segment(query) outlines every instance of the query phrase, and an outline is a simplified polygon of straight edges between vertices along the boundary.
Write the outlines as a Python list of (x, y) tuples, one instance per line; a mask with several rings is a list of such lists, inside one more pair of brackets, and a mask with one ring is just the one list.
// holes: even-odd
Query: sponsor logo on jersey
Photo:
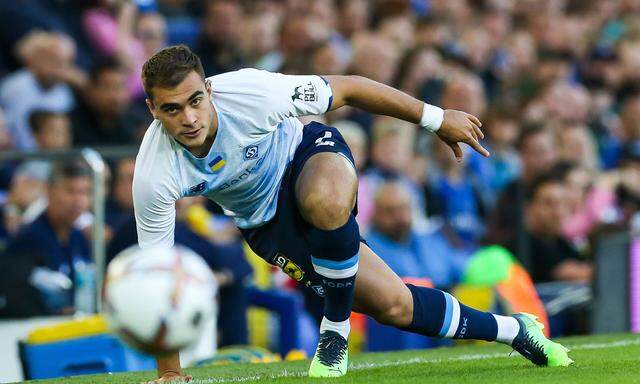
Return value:
[(200, 193), (204, 191), (206, 186), (206, 182), (202, 182), (196, 185), (190, 187), (187, 192), (187, 195), (194, 195)]
[(256, 145), (250, 145), (252, 146), (247, 146), (244, 151), (244, 159), (247, 160), (253, 159), (258, 157), (258, 146)]
[(218, 191), (222, 191), (227, 189), (235, 185), (241, 181), (246, 179), (252, 173), (261, 167), (266, 157), (260, 159), (251, 167), (246, 168), (240, 175), (229, 181), (222, 184), (218, 189)]
[(297, 281), (302, 281), (305, 274), (299, 266), (287, 258), (283, 254), (277, 253), (274, 259), (274, 263), (280, 267), (285, 274), (289, 275), (293, 279)]
[(217, 155), (212, 161), (208, 163), (208, 165), (213, 172), (216, 173), (218, 172), (225, 166), (226, 162), (224, 158), (220, 155)]
[(295, 102), (295, 100), (299, 100), (307, 102), (314, 102), (318, 100), (318, 95), (317, 90), (313, 83), (310, 82), (305, 85), (301, 85), (294, 88), (294, 92), (291, 97), (293, 102)]

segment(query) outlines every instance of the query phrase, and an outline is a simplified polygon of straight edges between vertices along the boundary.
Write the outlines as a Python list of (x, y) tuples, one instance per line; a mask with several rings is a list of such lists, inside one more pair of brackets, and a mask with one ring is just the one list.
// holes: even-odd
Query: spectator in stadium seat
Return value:
[(610, 163), (617, 165), (624, 155), (625, 148), (629, 147), (640, 142), (640, 127), (637, 125), (640, 120), (640, 93), (633, 93), (625, 98), (622, 102), (619, 115), (620, 119), (620, 129), (615, 130), (614, 134), (610, 139), (610, 143), (612, 153)]
[(29, 119), (31, 129), (38, 149), (43, 150), (58, 150), (70, 148), (72, 143), (71, 122), (68, 115), (61, 113), (45, 110), (35, 110), (30, 114)]
[(630, 226), (637, 230), (637, 224), (640, 220), (638, 220), (640, 213), (640, 144), (636, 143), (635, 145), (628, 145), (624, 150), (620, 160), (620, 169), (619, 173), (622, 175), (620, 184), (616, 187), (616, 202), (619, 209), (621, 223), (628, 227)]
[[(44, 188), (52, 167), (52, 162), (44, 160), (25, 160), (16, 169), (17, 175), (14, 182), (19, 184), (17, 190), (13, 189), (13, 195), (19, 194), (24, 196), (16, 200), (23, 202), (16, 205), (16, 212), (20, 212), (20, 224), (29, 223), (38, 216), (46, 206), (46, 200), (44, 192)], [(71, 130), (69, 117), (65, 114), (43, 110), (34, 110), (29, 117), (30, 127), (38, 149), (55, 151), (71, 148)], [(26, 194), (27, 187), (30, 191)], [(26, 182), (29, 186), (24, 185)]]
[[(49, 204), (45, 212), (29, 225), (21, 229), (8, 246), (0, 259), (0, 293), (5, 299), (5, 305), (0, 311), (4, 316), (26, 316), (50, 314), (56, 314), (40, 296), (50, 281), (47, 277), (57, 275), (56, 282), (65, 277), (73, 283), (75, 267), (78, 262), (90, 262), (91, 258), (89, 247), (86, 239), (80, 231), (74, 228), (74, 223), (79, 216), (89, 208), (91, 197), (91, 179), (89, 170), (83, 163), (69, 162), (56, 165), (51, 174), (47, 192)], [(73, 305), (72, 297), (67, 299), (67, 304)]]
[(18, 55), (27, 67), (14, 72), (5, 78), (0, 85), (0, 106), (4, 109), (15, 146), (22, 149), (29, 149), (34, 148), (36, 144), (29, 128), (29, 114), (36, 109), (45, 109), (61, 113), (67, 113), (74, 107), (75, 103), (72, 87), (78, 89), (84, 87), (86, 80), (86, 74), (75, 66), (73, 62), (75, 55), (75, 45), (73, 40), (66, 36), (58, 33), (35, 31), (26, 36), (19, 42), (17, 47)]
[(242, 68), (246, 66), (246, 61), (240, 49), (241, 45), (240, 38), (244, 21), (243, 10), (239, 2), (230, 0), (213, 0), (205, 2), (201, 36), (195, 51), (201, 59), (205, 73), (209, 76)]
[(10, 187), (7, 192), (6, 199), (3, 205), (3, 222), (9, 237), (13, 236), (21, 229), (24, 224), (32, 222), (42, 211), (46, 205), (46, 192), (49, 170), (39, 165), (33, 166), (27, 163), (24, 163), (17, 166), (11, 180)]
[(416, 229), (413, 223), (412, 212), (414, 208), (409, 192), (403, 184), (397, 181), (390, 181), (382, 184), (376, 192), (374, 212), (371, 229), (365, 237), (372, 249), (401, 277), (428, 278), (435, 286), (446, 287), (455, 284), (461, 276), (466, 258), (470, 255), (470, 248), (454, 248), (446, 236), (442, 228), (431, 228), (427, 231)]
[(456, 160), (450, 148), (445, 144), (435, 139), (432, 144), (434, 158), (436, 165), (430, 174), (428, 182), (425, 188), (426, 213), (430, 216), (434, 216), (443, 219), (445, 223), (451, 227), (458, 240), (470, 246), (476, 245), (481, 236), (485, 233), (484, 217), (485, 211), (478, 187), (473, 184), (473, 179), (468, 176), (465, 159), (462, 159), (462, 163)]
[(146, 127), (151, 120), (144, 106), (136, 104), (131, 104), (131, 100), (127, 87), (127, 71), (114, 60), (106, 60), (93, 67), (91, 74), (91, 85), (86, 89), (80, 102), (71, 114), (74, 144), (76, 146), (90, 146), (121, 145), (131, 144), (140, 132), (142, 126)]
[(112, 186), (111, 193), (107, 199), (105, 211), (105, 223), (114, 231), (122, 225), (130, 217), (133, 212), (133, 203), (131, 189), (132, 191), (133, 174), (135, 166), (135, 158), (131, 157), (128, 157), (118, 160), (114, 167)]
[(516, 257), (520, 259), (531, 275), (534, 282), (560, 281), (583, 282), (589, 282), (593, 276), (594, 269), (591, 262), (585, 260), (565, 237), (563, 232), (570, 213), (567, 186), (565, 182), (565, 172), (551, 172), (539, 176), (528, 185), (525, 210), (526, 241), (529, 260), (522, 260), (520, 251), (512, 246), (508, 246)]
[[(356, 75), (360, 75), (385, 84), (391, 85), (395, 77), (396, 69), (400, 59), (400, 52), (391, 39), (378, 34), (366, 33), (354, 39), (350, 66), (347, 72)], [(368, 134), (372, 134), (372, 131), (374, 122), (373, 115), (365, 111), (359, 110), (353, 110), (348, 119), (353, 120), (362, 126)]]
[(260, 14), (252, 15), (247, 21), (247, 26), (246, 31), (242, 34), (243, 42), (243, 50), (247, 56), (248, 63), (253, 66), (259, 69), (272, 70), (281, 64), (281, 59), (277, 50), (278, 46), (280, 18), (275, 12), (270, 11), (266, 11)]
[(145, 57), (149, 58), (155, 53), (167, 45), (167, 24), (166, 20), (162, 14), (155, 12), (146, 12), (139, 15), (136, 26), (136, 36), (143, 45)]
[[(0, 151), (9, 150), (14, 149), (13, 142), (5, 117), (4, 111), (0, 107)], [(15, 166), (14, 162), (7, 162), (0, 166), (0, 194), (8, 189), (9, 185)]]
[(90, 0), (84, 2), (79, 6), (83, 7), (82, 20), (85, 34), (99, 56), (109, 58), (118, 62), (127, 73), (127, 89), (131, 98), (141, 98), (144, 93), (140, 80), (142, 66), (147, 58), (143, 44), (135, 35), (136, 22), (138, 15), (137, 5), (131, 1)]
[(520, 159), (515, 148), (515, 142), (519, 134), (519, 127), (517, 117), (512, 113), (501, 110), (490, 111), (483, 124), (486, 136), (484, 144), (492, 154), (488, 159), (469, 153), (468, 164), (470, 176), (482, 190), (483, 201), (489, 209), (494, 209), (498, 196), (507, 185), (517, 178), (520, 172)]
[(595, 171), (600, 170), (600, 161), (597, 150), (597, 146), (593, 136), (586, 125), (578, 124), (569, 124), (558, 128), (558, 138), (559, 159), (563, 161), (575, 163), (588, 170)]
[(505, 244), (509, 243), (522, 257), (526, 258), (527, 247), (525, 242), (524, 209), (526, 198), (526, 191), (529, 185), (535, 178), (551, 169), (557, 163), (557, 147), (554, 135), (549, 129), (536, 124), (527, 126), (521, 132), (516, 146), (521, 160), (521, 173), (519, 177), (507, 185), (498, 199), (496, 207), (501, 207), (493, 212), (487, 237), (488, 242), (492, 243)]
[(362, 176), (368, 157), (368, 139), (362, 128), (356, 123), (346, 120), (339, 120), (333, 124), (340, 132), (349, 146), (355, 161), (355, 166), (359, 179), (357, 208), (359, 213), (356, 218), (360, 227), (364, 232), (369, 225), (373, 211), (373, 202), (371, 197), (373, 193), (372, 187), (367, 179)]
[[(397, 179), (404, 184), (409, 191), (414, 205), (417, 209), (414, 214), (423, 218), (425, 205), (422, 187), (409, 177), (408, 173), (414, 154), (415, 131), (411, 124), (387, 117), (376, 117), (371, 143), (371, 165), (363, 174), (361, 178), (368, 186), (370, 191), (369, 196), (362, 196), (365, 200), (372, 199), (378, 187), (387, 179)], [(372, 204), (371, 201), (362, 203)]]

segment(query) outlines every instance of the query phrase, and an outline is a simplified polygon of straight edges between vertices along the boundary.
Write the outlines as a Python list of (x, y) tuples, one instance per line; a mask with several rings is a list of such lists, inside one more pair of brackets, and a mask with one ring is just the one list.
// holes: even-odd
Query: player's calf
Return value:
[(312, 253), (311, 261), (314, 269), (322, 278), (325, 299), (324, 304), (324, 314), (320, 328), (320, 341), (312, 362), (309, 372), (310, 377), (330, 377), (341, 376), (346, 373), (348, 357), (347, 341), (350, 330), (349, 318), (351, 311), (355, 289), (355, 279), (359, 261), (359, 230), (355, 219), (352, 215), (344, 225), (334, 230), (329, 231), (313, 228), (308, 232), (307, 237)]

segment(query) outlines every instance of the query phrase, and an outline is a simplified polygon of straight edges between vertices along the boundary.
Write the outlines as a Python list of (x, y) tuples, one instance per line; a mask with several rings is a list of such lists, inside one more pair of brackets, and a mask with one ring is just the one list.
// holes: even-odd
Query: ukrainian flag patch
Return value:
[(226, 162), (224, 158), (222, 156), (218, 155), (210, 162), (208, 164), (210, 168), (213, 172), (218, 172), (225, 166)]

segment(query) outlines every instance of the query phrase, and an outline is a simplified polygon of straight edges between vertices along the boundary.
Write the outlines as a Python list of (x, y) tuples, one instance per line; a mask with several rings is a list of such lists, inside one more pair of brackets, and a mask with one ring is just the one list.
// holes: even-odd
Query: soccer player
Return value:
[[(252, 69), (243, 69), (206, 78), (199, 58), (184, 45), (162, 49), (144, 64), (142, 76), (149, 109), (155, 119), (146, 132), (137, 157), (133, 185), (134, 203), (139, 245), (145, 247), (153, 244), (174, 245), (175, 201), (185, 196), (204, 195), (219, 204), (234, 221), (253, 250), (268, 262), (280, 267), (293, 278), (324, 298), (324, 316), (321, 322), (319, 343), (309, 369), (309, 377), (337, 377), (347, 373), (347, 341), (350, 329), (349, 316), (352, 309), (369, 315), (381, 323), (428, 336), (496, 341), (509, 345), (537, 365), (567, 365), (572, 362), (564, 347), (547, 339), (533, 316), (524, 314), (501, 316), (475, 310), (458, 302), (453, 296), (438, 290), (406, 284), (383, 263), (360, 236), (355, 217), (357, 178), (351, 153), (340, 133), (334, 128), (315, 122), (303, 126), (297, 116), (317, 115), (348, 105), (418, 124), (449, 145), (458, 159), (464, 155), (459, 143), (465, 143), (487, 157), (489, 153), (478, 141), (483, 138), (478, 118), (460, 111), (439, 109), (390, 87), (359, 76), (293, 76)], [(181, 374), (178, 354), (158, 358), (159, 382), (188, 377)]]

